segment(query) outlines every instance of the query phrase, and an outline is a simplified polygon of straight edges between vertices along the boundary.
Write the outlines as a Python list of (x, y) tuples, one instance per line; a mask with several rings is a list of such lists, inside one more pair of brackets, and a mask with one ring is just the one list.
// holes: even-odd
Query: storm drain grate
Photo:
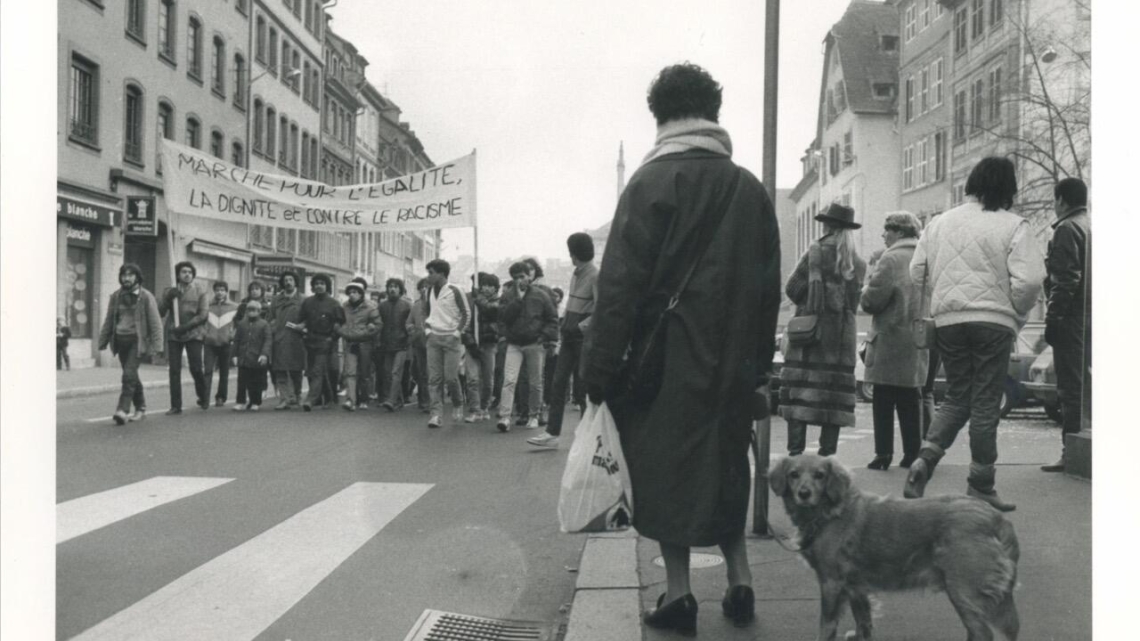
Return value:
[(549, 641), (550, 635), (543, 629), (544, 624), (540, 622), (486, 618), (428, 609), (424, 611), (404, 641)]

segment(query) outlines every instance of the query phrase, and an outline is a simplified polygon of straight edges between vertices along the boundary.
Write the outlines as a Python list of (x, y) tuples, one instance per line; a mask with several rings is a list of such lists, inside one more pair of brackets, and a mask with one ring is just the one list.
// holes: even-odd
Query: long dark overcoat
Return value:
[(915, 346), (912, 325), (913, 320), (922, 316), (922, 291), (911, 279), (909, 268), (917, 243), (917, 239), (907, 238), (897, 241), (885, 251), (875, 266), (861, 297), (861, 307), (868, 313), (873, 315), (872, 326), (867, 339), (868, 345), (865, 363), (864, 382), (910, 388), (920, 388), (926, 383), (928, 350), (920, 350)]
[(306, 368), (306, 356), (302, 334), (286, 327), (286, 322), (298, 323), (303, 296), (298, 290), (291, 296), (281, 292), (274, 296), (270, 307), (273, 342), (271, 366), (274, 371), (300, 371)]
[[(770, 372), (779, 302), (780, 258), (778, 223), (770, 200), (759, 180), (741, 168), (739, 184), (724, 217), (666, 327), (666, 368), (659, 395), (647, 406), (610, 398), (633, 485), (634, 525), (643, 536), (678, 545), (709, 546), (743, 533), (751, 484), (748, 458), (753, 390)], [(702, 231), (727, 195), (738, 168), (728, 157), (700, 150), (661, 156), (638, 169), (620, 198), (599, 273), (596, 305), (590, 330), (592, 346), (585, 368), (586, 384), (612, 391), (627, 348), (642, 349), (655, 316), (651, 310), (662, 308), (695, 258)]]
[[(836, 235), (827, 234), (815, 242), (801, 258), (786, 287), (787, 296), (797, 306), (795, 316), (816, 313), (819, 341), (807, 347), (788, 345), (781, 374), (780, 395), (780, 413), (786, 419), (798, 420), (813, 425), (855, 426), (855, 368), (857, 329), (855, 316), (867, 265), (857, 254), (854, 258), (854, 276), (846, 281), (836, 269)], [(823, 287), (820, 291), (821, 301), (809, 307), (810, 275), (813, 260), (817, 266)]]

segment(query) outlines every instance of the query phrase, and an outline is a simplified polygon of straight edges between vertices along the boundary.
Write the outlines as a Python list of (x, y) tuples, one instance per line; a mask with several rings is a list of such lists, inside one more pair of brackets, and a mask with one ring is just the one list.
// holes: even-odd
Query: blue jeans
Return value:
[(464, 349), (459, 336), (430, 334), (427, 338), (426, 352), (428, 375), (428, 388), (430, 396), (430, 408), (432, 416), (442, 416), (445, 390), (450, 394), (454, 407), (461, 407), (463, 396), (460, 386), (458, 373), (460, 358)]
[(479, 346), (467, 346), (466, 370), (467, 376), (467, 408), (469, 412), (473, 412), (487, 409), (491, 399), (497, 349), (497, 344), (493, 343)]
[(541, 411), (542, 401), (542, 377), (545, 355), (545, 347), (540, 343), (523, 346), (508, 343), (504, 372), (504, 381), (499, 408), (499, 419), (509, 419), (514, 405), (516, 386), (520, 378), (520, 372), (525, 365), (525, 371), (529, 380), (529, 398), (528, 403), (529, 415), (536, 419)]
[(993, 492), (997, 456), (996, 433), (1000, 417), (1000, 407), (1014, 336), (1010, 330), (988, 323), (962, 323), (936, 328), (936, 345), (945, 368), (948, 388), (946, 397), (933, 419), (919, 455), (927, 460), (930, 471), (951, 446), (961, 429), (969, 422), (971, 460), (967, 484), (981, 492)]
[(219, 346), (204, 345), (204, 373), (207, 395), (212, 385), (213, 374), (216, 368), (220, 376), (215, 399), (224, 403), (228, 397), (228, 382), (230, 363), (230, 344)]
[(385, 351), (381, 353), (377, 372), (380, 382), (378, 394), (381, 402), (387, 402), (396, 407), (402, 406), (404, 402), (404, 392), (402, 383), (403, 374), (408, 357), (408, 349), (392, 351)]

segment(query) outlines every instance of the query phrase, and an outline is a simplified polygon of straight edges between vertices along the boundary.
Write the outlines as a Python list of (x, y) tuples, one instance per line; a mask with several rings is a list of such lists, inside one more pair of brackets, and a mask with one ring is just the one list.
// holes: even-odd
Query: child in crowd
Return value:
[(272, 332), (267, 322), (261, 318), (261, 302), (252, 299), (246, 305), (245, 316), (238, 324), (234, 345), (237, 359), (239, 383), (245, 388), (248, 396), (248, 402), (245, 406), (235, 405), (234, 410), (258, 411), (262, 402), (262, 396), (267, 384), (267, 372), (272, 346)]
[(56, 337), (56, 360), (57, 370), (62, 370), (65, 366), (68, 371), (70, 370), (70, 362), (68, 352), (69, 340), (71, 336), (71, 332), (63, 317), (57, 318)]

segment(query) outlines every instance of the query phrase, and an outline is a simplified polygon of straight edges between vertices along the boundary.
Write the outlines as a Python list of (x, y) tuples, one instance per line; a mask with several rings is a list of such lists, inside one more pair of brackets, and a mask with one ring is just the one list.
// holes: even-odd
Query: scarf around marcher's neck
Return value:
[(655, 145), (642, 161), (643, 165), (663, 155), (682, 152), (694, 149), (702, 149), (726, 156), (732, 156), (732, 145), (730, 136), (724, 128), (711, 121), (698, 118), (687, 118), (671, 121), (658, 126)]

